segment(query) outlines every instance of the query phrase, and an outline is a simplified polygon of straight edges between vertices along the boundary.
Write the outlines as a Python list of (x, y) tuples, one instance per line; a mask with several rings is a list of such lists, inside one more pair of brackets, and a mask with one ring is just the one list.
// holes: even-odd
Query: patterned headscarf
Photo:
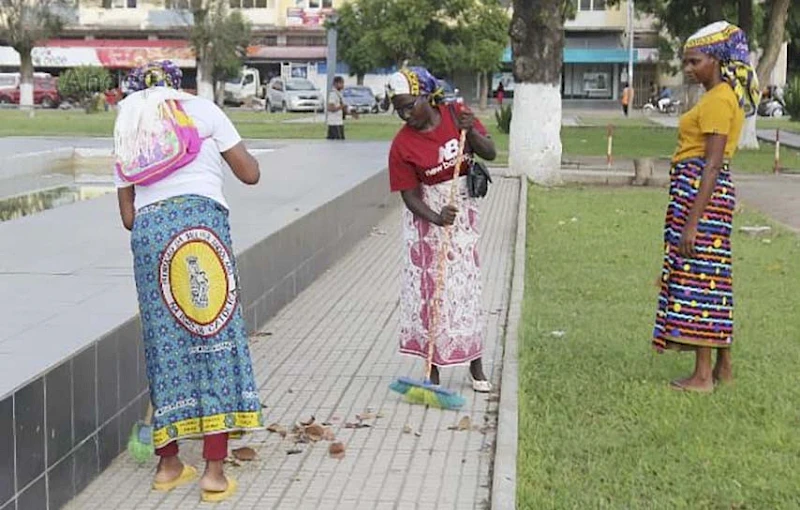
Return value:
[(749, 49), (746, 34), (740, 28), (725, 21), (720, 21), (708, 25), (697, 32), (687, 40), (684, 50), (694, 49), (714, 57), (720, 61), (723, 80), (727, 82), (733, 89), (746, 116), (754, 115), (761, 96), (758, 79), (755, 70), (750, 63)]
[(175, 63), (169, 60), (164, 60), (149, 63), (145, 65), (132, 70), (127, 77), (126, 82), (128, 89), (134, 92), (154, 87), (167, 87), (177, 89), (181, 89), (182, 75), (182, 71)]
[(411, 67), (404, 68), (394, 74), (389, 78), (388, 89), (390, 98), (402, 94), (409, 94), (414, 96), (427, 95), (432, 104), (438, 104), (444, 97), (444, 92), (437, 80), (428, 70), (422, 67)]

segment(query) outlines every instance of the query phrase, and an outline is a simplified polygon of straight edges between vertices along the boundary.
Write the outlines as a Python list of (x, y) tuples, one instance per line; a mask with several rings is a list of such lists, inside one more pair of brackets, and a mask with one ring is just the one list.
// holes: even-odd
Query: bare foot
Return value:
[(719, 365), (721, 363), (717, 363), (713, 370), (713, 380), (718, 383), (723, 384), (730, 384), (733, 382), (733, 378), (732, 367), (728, 364)]
[(222, 467), (223, 461), (209, 461), (207, 464), (206, 469), (199, 483), (201, 489), (206, 491), (217, 492), (222, 492), (226, 490), (228, 486), (228, 482), (224, 475)]
[(183, 473), (183, 464), (177, 455), (170, 457), (162, 457), (159, 462), (154, 479), (155, 483), (165, 483), (170, 482), (178, 478)]
[(708, 393), (713, 392), (714, 389), (713, 380), (704, 380), (694, 377), (690, 377), (688, 378), (671, 381), (670, 386), (673, 390), (691, 392)]

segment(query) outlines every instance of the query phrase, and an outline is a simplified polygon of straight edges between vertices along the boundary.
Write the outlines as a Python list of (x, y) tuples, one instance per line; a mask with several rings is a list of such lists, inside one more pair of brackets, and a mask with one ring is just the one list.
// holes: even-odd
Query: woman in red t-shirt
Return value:
[[(481, 304), (482, 285), (478, 252), (479, 228), (479, 209), (477, 200), (468, 196), (465, 175), (473, 154), (492, 161), (496, 155), (494, 144), (481, 123), (461, 103), (441, 104), (442, 91), (434, 77), (425, 68), (402, 69), (390, 77), (389, 92), (395, 111), (406, 123), (394, 138), (389, 155), (389, 169), (391, 190), (400, 192), (406, 207), (404, 211), (404, 263), (401, 285), (400, 352), (424, 358), (428, 355), (429, 323), (438, 270), (437, 262), (445, 227), (452, 225), (444, 283), (438, 315), (431, 382), (439, 385), (439, 367), (469, 363), (473, 390), (486, 393), (492, 389), (482, 368), (483, 334), (484, 323)], [(454, 207), (449, 204), (451, 183), (458, 151), (460, 130), (467, 130), (467, 150), (460, 171), (460, 192)]]

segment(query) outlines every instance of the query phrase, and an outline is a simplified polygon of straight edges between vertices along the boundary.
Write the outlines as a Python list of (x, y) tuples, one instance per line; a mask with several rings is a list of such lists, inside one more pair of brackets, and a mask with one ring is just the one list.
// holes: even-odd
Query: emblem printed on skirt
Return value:
[(234, 314), (238, 298), (235, 271), (233, 267), (232, 258), (225, 245), (212, 230), (204, 228), (190, 228), (179, 233), (171, 240), (161, 255), (159, 267), (159, 277), (162, 296), (170, 311), (182, 326), (192, 333), (206, 338), (218, 333), (228, 322)]

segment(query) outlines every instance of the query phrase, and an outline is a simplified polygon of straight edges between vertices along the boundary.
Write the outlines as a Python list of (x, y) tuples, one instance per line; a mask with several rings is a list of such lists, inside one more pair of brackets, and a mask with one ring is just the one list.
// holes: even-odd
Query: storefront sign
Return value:
[(324, 24), (326, 19), (334, 13), (334, 10), (329, 8), (321, 9), (308, 9), (297, 7), (287, 8), (287, 25), (290, 26), (317, 27), (322, 27)]
[[(175, 61), (178, 66), (185, 68), (194, 68), (196, 64), (194, 53), (190, 47), (64, 47), (37, 47), (32, 50), (32, 55), (34, 67), (41, 68), (68, 68), (80, 66), (98, 66), (127, 69), (141, 65), (150, 61), (168, 59)], [(19, 67), (20, 63), (19, 55), (12, 47), (0, 47), (0, 67)]]

